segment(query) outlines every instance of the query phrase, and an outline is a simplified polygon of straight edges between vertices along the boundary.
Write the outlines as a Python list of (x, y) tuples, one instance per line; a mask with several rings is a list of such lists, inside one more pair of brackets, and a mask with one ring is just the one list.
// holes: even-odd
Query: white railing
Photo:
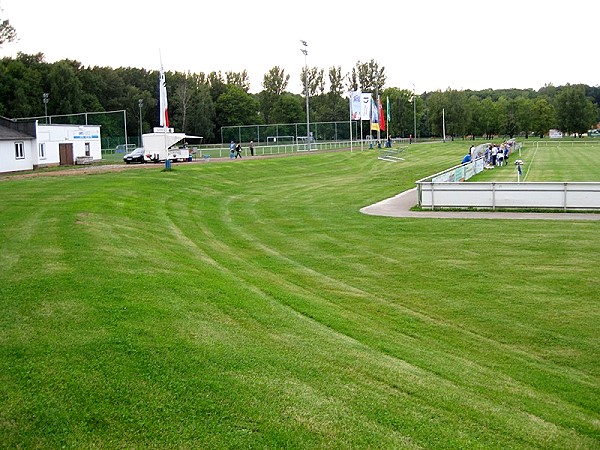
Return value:
[(430, 181), (417, 181), (419, 206), (426, 208), (487, 208), (491, 209), (530, 208), (571, 210), (600, 209), (600, 183), (594, 182), (474, 182), (467, 183), (453, 182), (434, 183)]
[[(269, 145), (255, 146), (254, 151), (255, 156), (271, 155), (297, 153), (298, 152), (302, 153), (307, 151), (306, 144), (301, 143), (299, 144)], [(350, 148), (350, 141), (328, 141), (324, 142), (313, 142), (311, 145), (311, 151), (320, 151), (346, 148)], [(230, 156), (230, 151), (229, 147), (213, 148), (208, 148), (202, 147), (197, 152), (197, 158), (200, 158), (200, 153), (203, 157), (222, 158), (226, 158)], [(242, 148), (242, 156), (250, 156), (250, 150), (247, 145)], [(356, 150), (360, 149), (360, 141), (353, 141), (352, 144)]]

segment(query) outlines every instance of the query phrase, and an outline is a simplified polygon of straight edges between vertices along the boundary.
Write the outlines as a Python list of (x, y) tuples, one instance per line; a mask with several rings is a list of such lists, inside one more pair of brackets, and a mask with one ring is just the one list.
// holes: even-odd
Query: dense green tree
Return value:
[(0, 89), (2, 93), (2, 109), (10, 112), (13, 117), (30, 117), (42, 115), (44, 111), (42, 97), (43, 92), (42, 77), (41, 73), (29, 67), (20, 60), (5, 60), (0, 65)]
[(288, 123), (297, 123), (306, 121), (305, 108), (305, 101), (301, 96), (289, 93), (285, 93), (279, 96), (273, 107), (271, 113), (271, 123), (279, 123), (283, 124)]
[(525, 138), (527, 139), (532, 130), (532, 114), (531, 109), (533, 103), (531, 99), (524, 96), (518, 96), (514, 101), (514, 108), (515, 118), (517, 125), (517, 131), (525, 134)]
[[(122, 75), (122, 70), (117, 70), (107, 67), (95, 67), (91, 69), (83, 70), (79, 73), (79, 78), (87, 94), (96, 98), (102, 106), (101, 110), (111, 111), (124, 109), (123, 102), (127, 95), (127, 86)], [(158, 87), (158, 78), (157, 78), (155, 90), (157, 91)]]
[(426, 107), (428, 112), (427, 119), (427, 130), (434, 136), (443, 136), (443, 111), (445, 107), (445, 100), (443, 92), (439, 91), (435, 91), (428, 96), (426, 102)]
[(251, 95), (247, 93), (240, 87), (236, 85), (226, 85), (226, 91), (216, 100), (215, 105), (217, 126), (225, 126), (248, 125), (259, 123), (259, 104)]
[(229, 71), (225, 73), (226, 79), (226, 83), (230, 85), (236, 85), (242, 88), (245, 92), (249, 92), (250, 86), (250, 82), (248, 74), (246, 70), (241, 71), (243, 72), (235, 72)]
[(344, 79), (340, 67), (330, 67), (328, 72), (329, 86), (329, 91), (315, 98), (311, 98), (311, 109), (315, 109), (314, 119), (320, 121), (327, 122), (348, 120), (349, 116), (349, 100), (344, 97), (345, 92)]
[(568, 85), (558, 93), (556, 97), (557, 117), (557, 124), (559, 129), (568, 134), (582, 134), (596, 124), (598, 116), (597, 108), (593, 105), (592, 101), (585, 96), (585, 89), (583, 85), (572, 86)]
[(494, 135), (498, 133), (498, 118), (497, 109), (494, 102), (492, 101), (491, 97), (487, 97), (481, 101), (477, 112), (482, 134), (488, 139), (492, 139)]
[(329, 89), (329, 93), (335, 94), (341, 97), (345, 94), (344, 77), (340, 66), (333, 66), (328, 69)]
[(63, 60), (53, 64), (48, 76), (48, 80), (50, 88), (49, 91), (51, 101), (48, 104), (48, 110), (49, 114), (71, 114), (83, 112), (83, 86), (81, 81), (79, 80), (77, 71), (79, 67), (79, 63), (73, 61)]
[(364, 92), (369, 92), (376, 93), (383, 90), (386, 82), (385, 67), (380, 67), (378, 63), (372, 58), (369, 62), (365, 63), (358, 61), (356, 65), (356, 71), (360, 89)]
[(289, 83), (290, 76), (289, 74), (285, 74), (285, 70), (277, 66), (274, 66), (264, 75), (262, 84), (264, 91), (275, 96), (278, 96), (284, 93)]
[(518, 133), (518, 127), (516, 115), (516, 105), (515, 100), (504, 96), (501, 96), (495, 104), (498, 116), (498, 133), (502, 135), (506, 135), (512, 138)]
[(386, 133), (394, 136), (407, 137), (414, 134), (414, 116), (415, 110), (413, 102), (413, 92), (408, 90), (402, 90), (398, 88), (386, 88), (382, 94), (382, 103), (387, 117), (387, 100), (389, 97), (390, 111), (390, 119), (386, 125)]
[(346, 77), (348, 82), (348, 90), (351, 91), (356, 91), (360, 89), (361, 89), (357, 68), (353, 67)]
[(227, 85), (220, 71), (218, 72), (213, 71), (208, 74), (207, 79), (210, 89), (211, 96), (214, 102), (227, 90)]
[(289, 82), (290, 76), (289, 74), (285, 74), (285, 70), (277, 66), (274, 66), (264, 75), (262, 85), (264, 90), (259, 94), (260, 113), (265, 123), (273, 123), (271, 117), (271, 112), (277, 100), (286, 90)]
[(196, 77), (195, 82), (195, 89), (192, 90), (192, 94), (190, 100), (190, 113), (187, 127), (184, 132), (197, 136), (202, 136), (204, 140), (210, 142), (214, 140), (215, 136), (215, 125), (216, 115), (215, 106), (210, 94), (210, 89), (207, 83), (201, 81), (200, 77)]
[[(564, 133), (582, 133), (598, 122), (598, 102), (600, 98), (600, 88), (587, 86), (545, 86), (538, 91), (530, 89), (514, 89), (471, 91), (453, 91), (426, 93), (416, 97), (412, 104), (412, 91), (395, 87), (385, 89), (385, 71), (373, 59), (366, 63), (359, 62), (343, 77), (341, 67), (329, 67), (327, 80), (324, 71), (316, 67), (307, 70), (309, 89), (311, 122), (348, 121), (349, 109), (347, 91), (360, 89), (365, 92), (380, 93), (384, 109), (389, 96), (392, 118), (387, 127), (394, 136), (414, 135), (414, 119), (419, 136), (442, 135), (442, 110), (446, 113), (446, 135), (484, 136), (530, 134), (544, 135), (551, 128), (561, 128)], [(0, 59), (0, 114), (10, 117), (39, 117), (44, 115), (43, 93), (49, 93), (48, 111), (50, 115), (126, 110), (129, 136), (138, 136), (141, 122), (143, 133), (158, 125), (158, 71), (135, 68), (83, 67), (76, 61), (65, 60), (50, 64), (45, 62), (43, 53), (30, 55), (19, 53), (16, 58)], [(205, 136), (208, 142), (220, 136), (221, 125), (302, 122), (306, 121), (304, 93), (291, 94), (286, 91), (290, 76), (276, 66), (263, 76), (263, 90), (258, 94), (249, 94), (248, 72), (216, 72), (192, 74), (167, 72), (167, 87), (171, 125), (179, 131)], [(103, 133), (122, 132), (123, 120), (116, 117), (101, 123)], [(232, 86), (238, 87), (243, 93), (231, 90)]]
[(0, 47), (5, 43), (14, 42), (17, 38), (16, 30), (14, 28), (7, 19), (3, 20), (0, 19)]
[(481, 136), (484, 134), (485, 126), (483, 122), (481, 113), (483, 109), (481, 100), (476, 94), (470, 94), (467, 100), (468, 107), (471, 112), (471, 117), (468, 123), (467, 128), (467, 134), (472, 136), (473, 140), (476, 136)]
[(190, 100), (194, 89), (193, 90), (192, 81), (189, 79), (193, 76), (188, 72), (186, 73), (176, 73), (171, 76), (170, 83), (172, 95), (169, 99), (170, 121), (177, 129), (184, 130), (187, 128), (187, 123)]
[(556, 126), (556, 114), (555, 109), (546, 97), (541, 97), (536, 99), (531, 108), (531, 126), (534, 133), (541, 138), (552, 128)]
[(446, 112), (445, 116), (446, 120), (446, 128), (447, 134), (453, 137), (459, 136), (464, 137), (467, 131), (471, 118), (471, 111), (468, 104), (466, 94), (462, 91), (448, 89), (445, 93), (445, 104)]

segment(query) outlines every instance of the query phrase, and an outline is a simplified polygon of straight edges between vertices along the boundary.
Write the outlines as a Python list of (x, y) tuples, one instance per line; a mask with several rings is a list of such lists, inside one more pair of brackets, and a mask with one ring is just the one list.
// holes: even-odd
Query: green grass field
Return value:
[(0, 183), (0, 448), (237, 448), (408, 448), (482, 448), (599, 449), (600, 441), (600, 224), (595, 221), (540, 221), (399, 219), (361, 215), (358, 209), (414, 186), (414, 181), (457, 164), (470, 142), (410, 146), (402, 163), (379, 162), (374, 151), (309, 154), (279, 158), (178, 165), (169, 173), (159, 166), (113, 173), (29, 178), (9, 177)]
[(508, 165), (484, 171), (469, 181), (518, 181), (517, 167), (513, 164), (515, 160), (519, 159), (523, 160), (521, 181), (535, 182), (558, 181), (588, 182), (600, 180), (600, 140), (576, 140), (572, 141), (550, 140), (541, 141), (532, 139), (520, 141), (523, 145), (520, 157), (518, 151), (510, 156)]

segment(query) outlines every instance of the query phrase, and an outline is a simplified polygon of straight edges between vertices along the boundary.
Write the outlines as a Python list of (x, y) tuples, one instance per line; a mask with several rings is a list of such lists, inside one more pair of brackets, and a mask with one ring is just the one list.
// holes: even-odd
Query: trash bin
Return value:
[(171, 161), (170, 159), (166, 159), (165, 162), (165, 169), (167, 170), (171, 170)]
[(193, 158), (192, 154), (191, 156), (190, 154), (188, 157), (188, 162), (192, 162)]

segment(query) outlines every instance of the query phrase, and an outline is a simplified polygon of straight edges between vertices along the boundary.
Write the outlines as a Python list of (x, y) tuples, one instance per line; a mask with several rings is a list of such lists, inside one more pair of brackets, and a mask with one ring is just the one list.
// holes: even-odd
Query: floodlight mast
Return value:
[(48, 123), (47, 105), (49, 100), (49, 93), (43, 93), (43, 98), (45, 117), (46, 123)]
[(413, 140), (415, 140), (415, 142), (417, 137), (416, 135), (417, 131), (416, 120), (416, 90), (414, 82), (413, 84), (413, 98), (412, 96), (413, 102), (413, 115), (414, 127), (414, 131)]
[(309, 95), (308, 80), (307, 57), (307, 41), (303, 40), (299, 40), (305, 48), (301, 49), (301, 51), (304, 55), (305, 63), (305, 87), (306, 107), (306, 111), (307, 137), (306, 135), (307, 143), (307, 149), (310, 150), (311, 148), (310, 130), (309, 111)]

